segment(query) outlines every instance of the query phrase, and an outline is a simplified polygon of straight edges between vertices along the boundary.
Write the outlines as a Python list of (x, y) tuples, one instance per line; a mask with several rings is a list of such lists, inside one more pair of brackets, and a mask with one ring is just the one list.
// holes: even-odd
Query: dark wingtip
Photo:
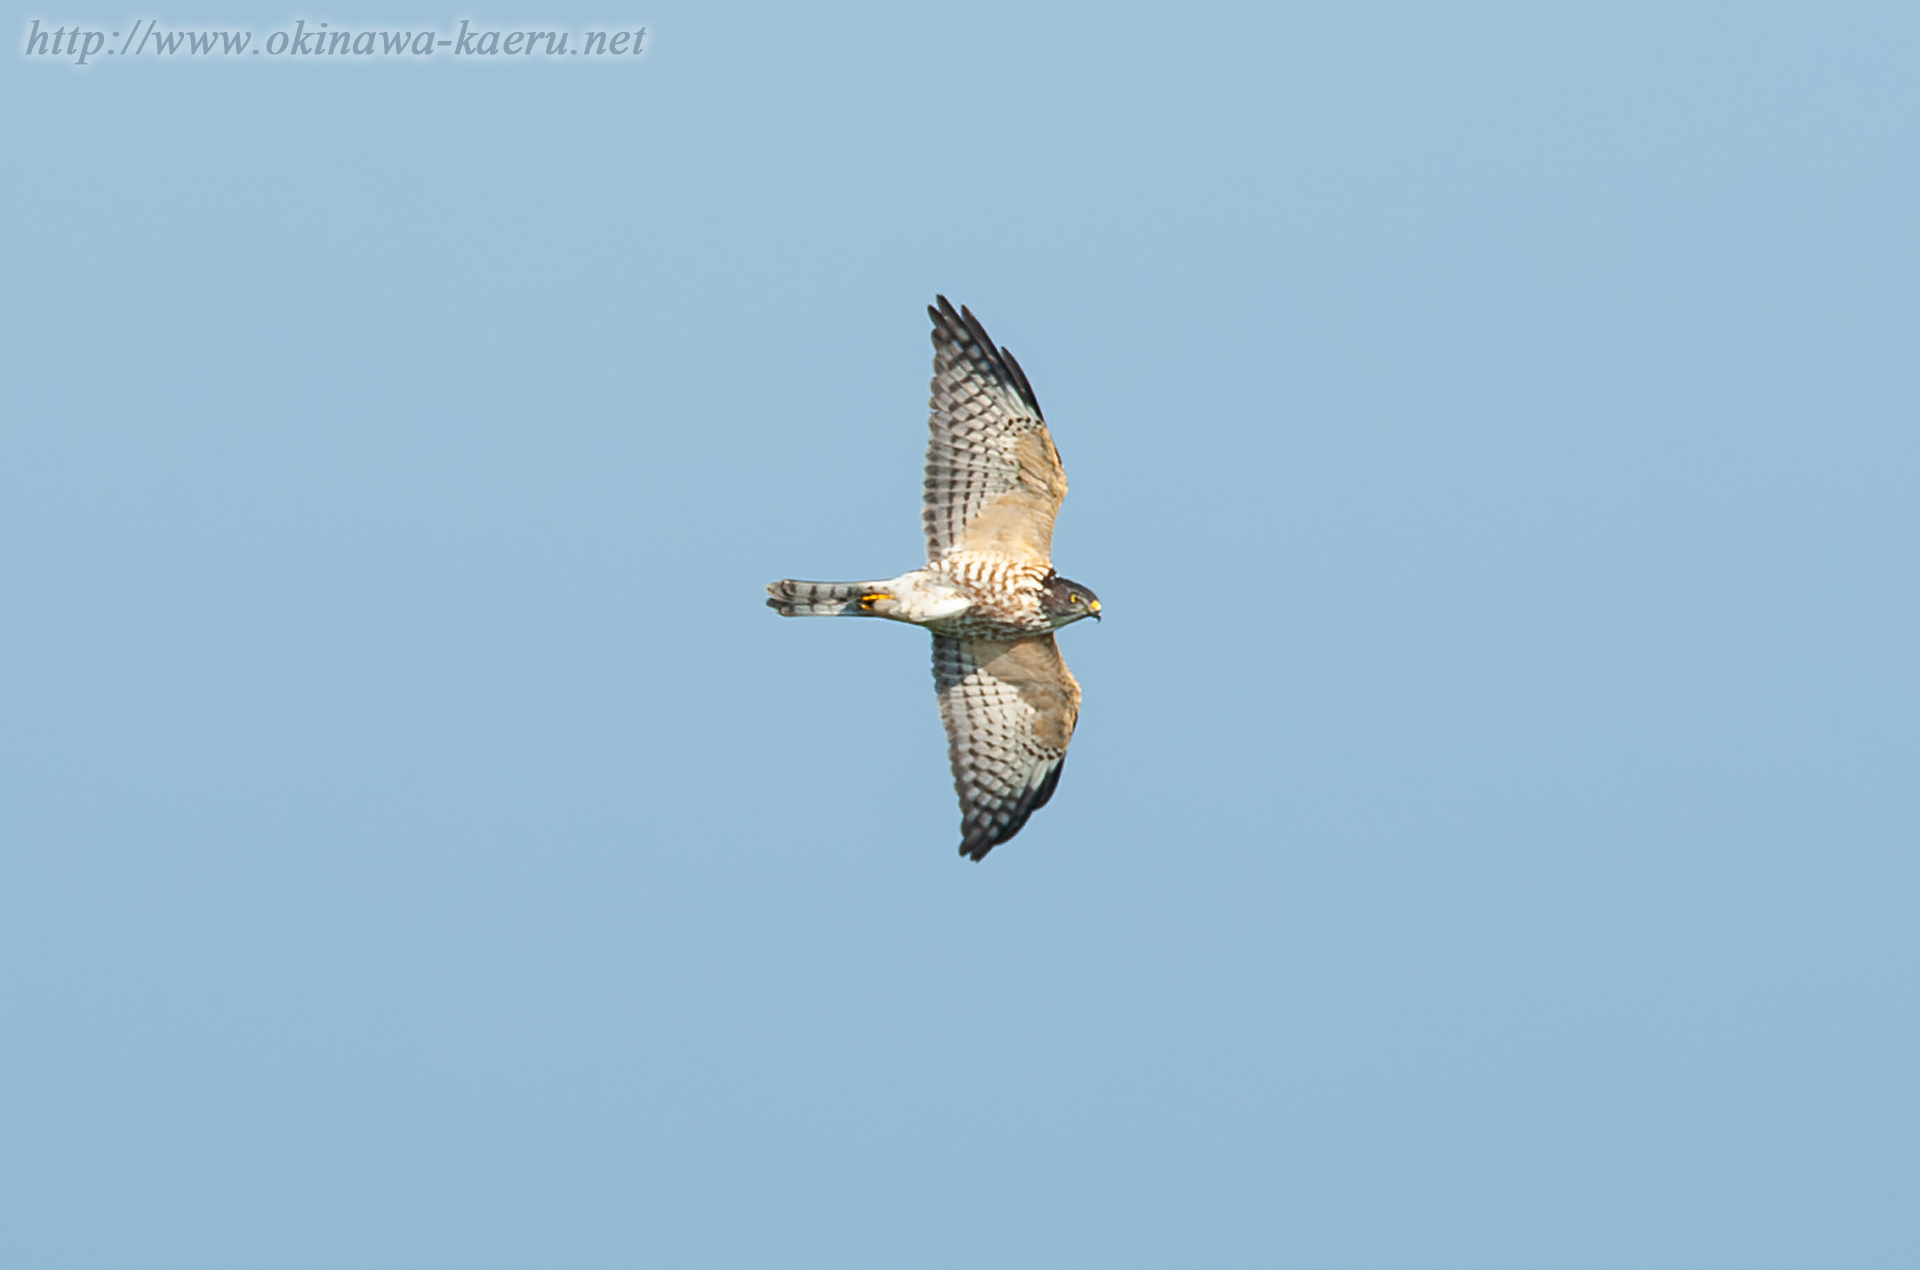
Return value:
[(1009, 348), (1003, 346), (1000, 350), (1004, 363), (1009, 371), (1017, 389), (1038, 417), (1044, 420), (1044, 413), (1030, 384), (1023, 370)]
[(939, 331), (957, 328), (964, 331), (978, 343), (990, 364), (997, 363), (994, 368), (1044, 423), (1044, 413), (1026, 376), (1010, 349), (996, 345), (978, 318), (964, 304), (956, 310), (946, 296), (936, 294), (937, 307), (929, 306), (928, 313), (936, 329), (935, 344), (939, 343)]
[[(1063, 754), (1054, 764), (1043, 779), (1026, 811), (1026, 816), (1046, 806), (1052, 798), (1058, 786), (1064, 767), (1065, 755)], [(1018, 823), (1024, 824), (1025, 816)]]
[(978, 862), (996, 846), (1008, 841), (1019, 834), (1033, 814), (1048, 804), (1056, 791), (1063, 771), (1065, 758), (1064, 753), (1050, 768), (1025, 799), (1014, 808), (1008, 820), (1000, 826), (982, 825), (966, 835), (959, 848), (959, 854)]

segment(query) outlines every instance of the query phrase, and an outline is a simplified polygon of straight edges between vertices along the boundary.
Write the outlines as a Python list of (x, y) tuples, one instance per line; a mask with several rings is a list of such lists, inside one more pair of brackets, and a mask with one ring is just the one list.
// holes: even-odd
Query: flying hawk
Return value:
[(1060, 460), (1029, 382), (1009, 349), (997, 349), (977, 317), (940, 296), (929, 310), (935, 351), (923, 517), (928, 549), (928, 565), (890, 580), (846, 583), (785, 580), (770, 584), (768, 604), (783, 616), (875, 616), (926, 627), (933, 633), (933, 669), (962, 815), (960, 853), (976, 861), (1013, 836), (1054, 793), (1079, 710), (1080, 690), (1057, 649), (1052, 631), (1083, 618), (1100, 616), (1100, 602), (1090, 589), (1059, 576), (1051, 564), (1051, 535), (1067, 486)]

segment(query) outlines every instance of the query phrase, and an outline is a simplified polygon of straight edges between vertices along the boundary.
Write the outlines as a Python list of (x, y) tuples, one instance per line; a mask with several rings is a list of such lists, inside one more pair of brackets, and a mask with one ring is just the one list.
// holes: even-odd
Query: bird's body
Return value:
[(941, 298), (930, 313), (936, 350), (925, 488), (926, 566), (887, 580), (864, 582), (781, 581), (770, 585), (768, 604), (784, 616), (867, 616), (920, 625), (934, 634), (934, 671), (962, 813), (962, 853), (976, 860), (1010, 837), (1052, 796), (1078, 714), (1080, 690), (1054, 645), (1053, 630), (1101, 612), (1093, 592), (1058, 575), (1051, 564), (1051, 532), (1066, 486), (1063, 469), (1031, 388), (1011, 352), (995, 347), (976, 317)]
[(867, 583), (814, 583), (786, 580), (769, 588), (772, 606), (787, 616), (873, 616), (923, 626), (937, 634), (956, 638), (1015, 639), (1049, 632), (1064, 623), (1048, 613), (1042, 602), (1053, 570), (978, 552), (964, 552), (895, 578)]

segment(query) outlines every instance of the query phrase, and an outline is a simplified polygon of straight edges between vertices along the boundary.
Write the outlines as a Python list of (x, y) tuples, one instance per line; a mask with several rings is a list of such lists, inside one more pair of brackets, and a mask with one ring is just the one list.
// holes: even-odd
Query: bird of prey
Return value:
[(1059, 653), (1052, 631), (1085, 617), (1100, 617), (1101, 603), (1089, 588), (1059, 576), (1051, 564), (1051, 533), (1067, 487), (1062, 466), (1030, 383), (1009, 349), (997, 348), (975, 315), (940, 296), (930, 309), (934, 357), (923, 515), (928, 557), (926, 566), (885, 581), (835, 582), (784, 580), (768, 585), (768, 604), (782, 615), (879, 617), (921, 626), (932, 631), (934, 675), (961, 812), (960, 853), (976, 861), (1015, 835), (1055, 791), (1079, 709), (1081, 691)]

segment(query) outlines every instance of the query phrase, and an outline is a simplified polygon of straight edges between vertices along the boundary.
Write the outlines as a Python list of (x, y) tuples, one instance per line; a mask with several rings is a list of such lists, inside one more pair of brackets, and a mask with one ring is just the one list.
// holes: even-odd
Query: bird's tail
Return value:
[(886, 584), (878, 582), (822, 582), (785, 579), (768, 586), (768, 605), (785, 617), (826, 616), (874, 616), (873, 611), (862, 602), (883, 593)]

